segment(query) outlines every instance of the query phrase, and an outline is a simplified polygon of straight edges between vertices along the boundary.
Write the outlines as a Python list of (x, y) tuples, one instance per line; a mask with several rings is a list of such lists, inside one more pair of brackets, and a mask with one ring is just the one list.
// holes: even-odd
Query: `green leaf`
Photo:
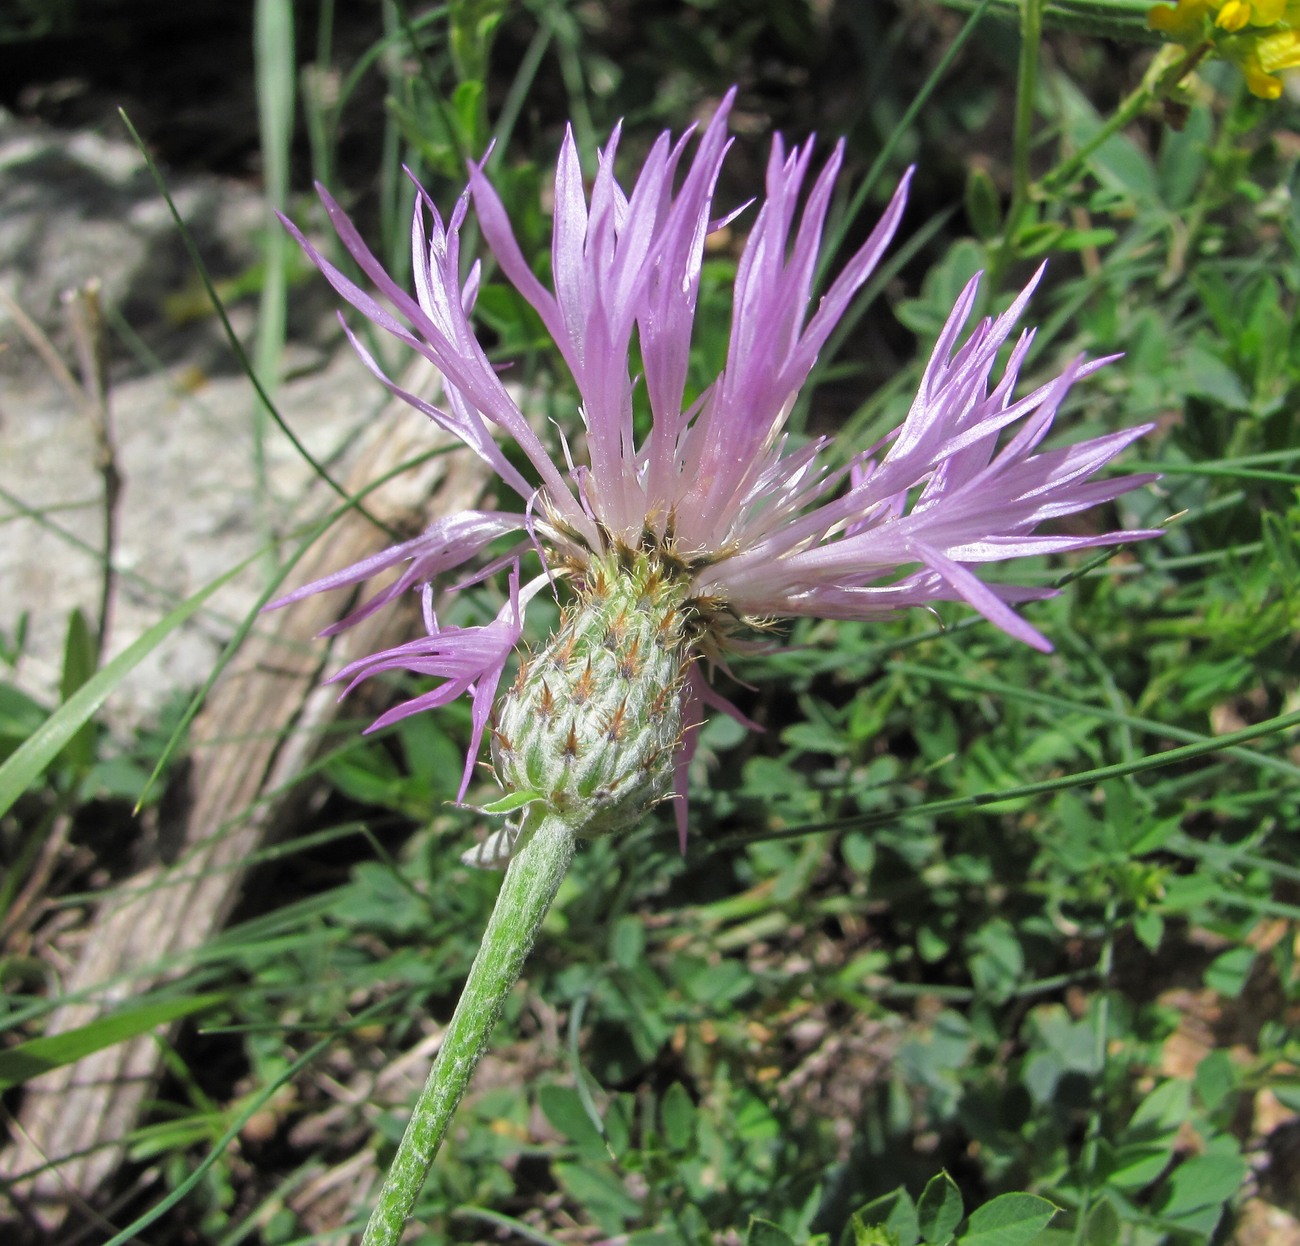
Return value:
[(693, 972), (680, 975), (679, 982), (686, 994), (697, 1002), (712, 1004), (716, 1006), (733, 1002), (754, 988), (754, 978), (747, 966), (735, 960), (724, 960), (717, 964), (701, 963), (693, 967)]
[(906, 1189), (900, 1185), (895, 1191), (875, 1199), (858, 1210), (853, 1216), (841, 1241), (847, 1246), (914, 1246), (920, 1237), (917, 1209)]
[(430, 910), (423, 897), (389, 863), (362, 861), (353, 870), (354, 885), (341, 895), (335, 910), (339, 920), (359, 928), (401, 935), (410, 935), (429, 927)]
[(922, 925), (916, 932), (915, 939), (917, 953), (922, 960), (929, 964), (937, 963), (947, 956), (951, 948), (951, 942), (942, 932), (931, 925)]
[(323, 770), (329, 782), (343, 794), (358, 802), (390, 808), (398, 807), (400, 803), (402, 777), (392, 757), (382, 747), (356, 742), (343, 753), (329, 759)]
[(576, 1091), (570, 1088), (556, 1085), (545, 1085), (538, 1091), (538, 1103), (547, 1119), (559, 1132), (571, 1141), (584, 1159), (604, 1160), (608, 1158), (608, 1150), (604, 1140), (593, 1122)]
[(1162, 1214), (1171, 1217), (1183, 1216), (1189, 1212), (1220, 1205), (1233, 1197), (1240, 1189), (1247, 1170), (1246, 1162), (1238, 1155), (1209, 1153), (1187, 1159), (1172, 1172), (1166, 1183)]
[(624, 1232), (627, 1222), (639, 1217), (643, 1210), (640, 1201), (628, 1193), (620, 1179), (605, 1166), (597, 1166), (585, 1162), (554, 1164), (553, 1170), (559, 1182), (569, 1196), (586, 1209), (605, 1231), (612, 1234)]
[(507, 814), (527, 804), (543, 799), (543, 795), (539, 792), (524, 790), (512, 792), (492, 803), (481, 807), (471, 806), (466, 806), (476, 812), (491, 816)]
[(1108, 228), (1093, 228), (1091, 229), (1064, 229), (1055, 240), (1055, 249), (1063, 251), (1076, 251), (1107, 246), (1117, 238), (1117, 232)]
[(1239, 946), (1221, 953), (1204, 971), (1204, 980), (1207, 987), (1227, 997), (1236, 998), (1241, 994), (1256, 958), (1254, 949), (1247, 946)]
[(660, 1112), (665, 1139), (672, 1149), (682, 1151), (689, 1148), (694, 1138), (696, 1121), (696, 1108), (689, 1094), (680, 1083), (674, 1082), (665, 1093), (661, 1101)]
[[(93, 676), (95, 667), (95, 642), (81, 609), (73, 609), (68, 619), (60, 686), (60, 699), (66, 703)], [(87, 720), (72, 736), (60, 756), (60, 763), (78, 774), (84, 773), (92, 765), (94, 758), (95, 727), (92, 721)]]
[(1217, 1109), (1236, 1088), (1238, 1077), (1237, 1068), (1227, 1051), (1218, 1049), (1208, 1053), (1198, 1064), (1193, 1080), (1193, 1087), (1200, 1102), (1210, 1111)]
[(611, 931), (610, 942), (611, 954), (616, 965), (623, 969), (632, 970), (643, 960), (645, 949), (645, 931), (643, 919), (639, 916), (625, 915), (616, 920)]
[(463, 143), (467, 145), (478, 141), (478, 123), (484, 95), (484, 84), (480, 81), (464, 81), (459, 83), (453, 92), (452, 103), (455, 114), (457, 127)]
[(1233, 411), (1247, 411), (1250, 405), (1250, 398), (1236, 372), (1205, 344), (1194, 343), (1185, 351), (1183, 361), (1182, 384), (1186, 393), (1200, 397)]
[(1115, 1151), (1113, 1167), (1107, 1179), (1109, 1185), (1122, 1191), (1136, 1191), (1150, 1184), (1163, 1174), (1170, 1162), (1169, 1146), (1162, 1142), (1128, 1144), (1119, 1148)]
[(963, 1200), (957, 1186), (947, 1172), (943, 1171), (928, 1182), (919, 1201), (917, 1210), (920, 1236), (931, 1246), (942, 1246), (949, 1241), (963, 1215)]
[(964, 200), (965, 211), (972, 230), (978, 238), (986, 242), (994, 239), (1000, 234), (1003, 222), (1000, 196), (988, 172), (981, 167), (972, 167), (968, 175)]
[(1137, 914), (1133, 921), (1133, 928), (1136, 936), (1148, 950), (1153, 952), (1158, 950), (1163, 938), (1165, 926), (1164, 920), (1160, 913), (1154, 910), (1148, 910)]
[(1034, 221), (1021, 226), (1014, 239), (1017, 252), (1021, 257), (1028, 258), (1043, 254), (1055, 248), (1058, 240), (1065, 231), (1065, 226), (1055, 222), (1042, 222)]
[(1112, 1246), (1121, 1239), (1121, 1228), (1119, 1216), (1114, 1207), (1108, 1200), (1102, 1199), (1092, 1209), (1085, 1224), (1084, 1237), (1085, 1246)]
[(46, 718), (50, 710), (17, 688), (8, 684), (0, 684), (0, 759), (8, 755), (34, 732)]
[(960, 239), (952, 245), (942, 261), (931, 268), (924, 279), (921, 298), (902, 301), (893, 308), (900, 322), (923, 338), (933, 338), (939, 332), (961, 290), (973, 275), (986, 266), (987, 258), (984, 247), (973, 239)]
[(1029, 1246), (1055, 1215), (1058, 1209), (1046, 1199), (1026, 1193), (1011, 1193), (997, 1197), (971, 1214), (966, 1231), (958, 1238), (959, 1246)]
[(821, 722), (797, 722), (786, 728), (781, 735), (782, 742), (800, 752), (823, 753), (834, 756), (846, 754), (847, 746), (841, 733), (829, 724)]
[(857, 1215), (854, 1214), (842, 1242), (849, 1246), (848, 1232), (852, 1233), (851, 1246), (902, 1246), (896, 1233), (881, 1226), (869, 1226), (864, 1224)]
[(1211, 113), (1209, 107), (1197, 106), (1190, 110), (1184, 127), (1179, 131), (1165, 126), (1161, 136), (1157, 168), (1160, 193), (1168, 205), (1176, 209), (1185, 207), (1191, 201), (1206, 166), (1206, 155), (1211, 143)]
[(1024, 953), (1014, 927), (1008, 922), (996, 918), (978, 931), (969, 941), (973, 953), (968, 961), (976, 987), (981, 993), (996, 999), (1008, 998), (1023, 974), (1024, 966)]
[[(454, 0), (449, 6), (449, 23), (450, 43), (457, 75), (461, 79), (452, 98), (457, 107), (464, 107), (462, 100), (466, 88), (475, 88), (475, 99), (482, 90), (481, 80), (486, 74), (492, 35), (500, 21), (506, 5), (502, 0)], [(469, 130), (466, 135), (472, 135), (474, 130)]]
[(756, 1217), (751, 1217), (746, 1234), (746, 1246), (797, 1246), (793, 1238), (775, 1223)]
[(210, 1007), (225, 997), (212, 993), (156, 1002), (122, 1010), (83, 1026), (56, 1035), (30, 1040), (0, 1054), (0, 1091), (6, 1090), (52, 1069), (73, 1063), (85, 1056)]
[(1162, 1140), (1172, 1137), (1191, 1115), (1191, 1086), (1183, 1080), (1170, 1079), (1157, 1085), (1136, 1109), (1130, 1121), (1127, 1132), (1130, 1136), (1137, 1135), (1148, 1141)]
[(91, 718), (132, 669), (159, 646), (168, 635), (189, 620), (215, 592), (245, 569), (246, 561), (217, 579), (173, 610), (85, 683), (46, 720), (37, 731), (0, 766), (0, 814), (6, 813), (18, 799), (40, 776), (62, 749)]

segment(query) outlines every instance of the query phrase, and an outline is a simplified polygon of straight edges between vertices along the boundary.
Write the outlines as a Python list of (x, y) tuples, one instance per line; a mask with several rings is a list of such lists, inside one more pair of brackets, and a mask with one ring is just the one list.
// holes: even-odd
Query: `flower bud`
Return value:
[(629, 828), (670, 791), (674, 755), (682, 735), (682, 699), (689, 653), (686, 603), (690, 582), (672, 573), (656, 555), (624, 549), (592, 560), (585, 569), (576, 602), (563, 611), (560, 628), (541, 653), (526, 660), (512, 689), (499, 705), (492, 747), (497, 776), (509, 793), (533, 793), (581, 835), (607, 834)]

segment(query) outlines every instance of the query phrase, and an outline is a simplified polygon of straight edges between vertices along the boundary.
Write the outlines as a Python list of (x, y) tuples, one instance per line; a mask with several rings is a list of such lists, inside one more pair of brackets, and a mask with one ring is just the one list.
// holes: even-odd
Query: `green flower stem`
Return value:
[(999, 288), (1004, 274), (1016, 258), (1020, 230), (1033, 209), (1033, 185), (1030, 164), (1038, 82), (1039, 61), (1042, 38), (1044, 0), (1023, 0), (1020, 12), (1020, 44), (1013, 126), (1012, 192), (1005, 216), (1000, 244), (990, 254), (987, 268), (991, 279), (988, 284), (989, 293)]
[(502, 1010), (574, 854), (577, 827), (551, 813), (530, 814), (519, 836), (522, 845), (509, 866), (475, 960), (441, 1046), (388, 1173), (362, 1240), (362, 1246), (396, 1246), (426, 1179), (433, 1160)]
[(1000, 243), (991, 256), (988, 267), (993, 280), (989, 288), (996, 289), (1004, 272), (1018, 257), (1018, 233), (1033, 205), (1045, 202), (1064, 190), (1083, 173), (1091, 156), (1105, 143), (1139, 117), (1154, 102), (1171, 94), (1205, 57), (1209, 44), (1188, 49), (1176, 44), (1167, 44), (1157, 53), (1139, 85), (1122, 101), (1116, 110), (1080, 148), (1071, 154), (1036, 181), (1029, 180), (1029, 152), (1032, 138), (1033, 98), (1037, 81), (1037, 57), (1042, 33), (1041, 12), (1035, 0), (1027, 0), (1023, 13), (1020, 72), (1016, 109), (1012, 199), (1007, 212)]
[(1020, 48), (1013, 131), (1013, 190), (1007, 225), (1008, 236), (1014, 236), (1023, 213), (1028, 205), (1031, 187), (1030, 161), (1038, 81), (1039, 62), (1042, 37), (1044, 0), (1025, 0), (1021, 12)]
[(1082, 172), (1092, 154), (1145, 111), (1152, 102), (1176, 87), (1204, 59), (1205, 51), (1200, 48), (1187, 50), (1174, 43), (1162, 48), (1152, 62), (1138, 87), (1133, 90), (1088, 141), (1043, 177), (1034, 190), (1035, 196), (1044, 197), (1062, 190)]

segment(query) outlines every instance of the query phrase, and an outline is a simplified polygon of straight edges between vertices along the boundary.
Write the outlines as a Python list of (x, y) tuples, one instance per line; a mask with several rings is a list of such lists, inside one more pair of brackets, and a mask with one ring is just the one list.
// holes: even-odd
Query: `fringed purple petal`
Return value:
[(524, 529), (528, 523), (523, 515), (472, 510), (459, 512), (436, 521), (420, 536), (380, 552), (349, 567), (316, 580), (269, 604), (265, 610), (279, 609), (317, 593), (357, 584), (403, 562), (410, 564), (399, 577), (346, 617), (325, 630), (322, 636), (334, 635), (354, 625), (414, 587), (429, 583), (438, 576), (474, 558), (495, 539), (510, 532)]
[(334, 676), (334, 680), (349, 680), (344, 696), (361, 681), (378, 674), (399, 670), (444, 680), (437, 688), (404, 702), (384, 713), (366, 731), (375, 731), (424, 710), (447, 704), (469, 691), (472, 699), (472, 727), (471, 740), (457, 800), (462, 801), (468, 787), (488, 718), (506, 662), (523, 632), (518, 565), (510, 576), (510, 597), (492, 623), (480, 627), (448, 628), (350, 664)]
[(737, 271), (732, 327), (726, 367), (692, 434), (692, 453), (686, 464), (687, 486), (677, 508), (683, 519), (682, 535), (690, 546), (715, 547), (736, 527), (737, 502), (750, 488), (825, 340), (872, 269), (900, 223), (910, 177), (906, 175), (869, 239), (850, 261), (810, 321), (805, 322), (825, 217), (843, 149), (838, 146), (819, 176), (805, 206), (791, 247), (789, 240), (799, 193), (811, 161), (812, 143), (794, 149), (786, 159), (780, 139), (774, 141), (768, 176), (768, 196), (743, 252)]
[(966, 601), (991, 622), (1015, 638), (1045, 653), (1051, 652), (1053, 647), (1047, 639), (1007, 606), (991, 588), (960, 564), (949, 559), (933, 548), (923, 547), (918, 551), (926, 564), (938, 572), (945, 581)]
[[(702, 590), (723, 596), (737, 609), (757, 616), (790, 614), (871, 619), (902, 607), (955, 597), (966, 601), (1010, 634), (1041, 649), (1047, 641), (1008, 607), (1017, 597), (1004, 586), (982, 585), (969, 566), (1116, 544), (1157, 535), (1151, 530), (1072, 535), (1033, 534), (1039, 524), (1105, 503), (1154, 478), (1150, 474), (1103, 480), (1089, 478), (1151, 427), (1144, 425), (1062, 448), (1037, 452), (1072, 384), (1104, 363), (1075, 361), (1060, 375), (1016, 402), (1011, 396), (1031, 335), (1022, 334), (1000, 379), (992, 382), (997, 352), (1010, 336), (1041, 273), (1041, 268), (1004, 314), (979, 323), (960, 346), (957, 337), (975, 301), (977, 278), (967, 285), (941, 335), (909, 414), (880, 461), (857, 459), (850, 469), (850, 489), (828, 502), (815, 485), (790, 496), (807, 500), (801, 512), (778, 522), (753, 498), (736, 554), (701, 573)], [(795, 455), (777, 461), (793, 468), (786, 486), (814, 467)], [(1020, 426), (998, 450), (999, 435), (1016, 423)], [(900, 574), (920, 563), (927, 573)], [(764, 500), (781, 505), (779, 489)]]
[[(476, 273), (462, 286), (459, 276), (459, 230), (468, 202), (464, 197), (446, 225), (425, 191), (417, 185), (417, 207), (412, 226), (412, 245), (417, 297), (412, 297), (391, 279), (363, 241), (353, 222), (322, 186), (317, 190), (340, 240), (382, 296), (411, 324), (412, 332), (315, 249), (285, 217), (285, 227), (340, 294), (368, 318), (436, 364), (467, 411), (470, 406), (511, 436), (538, 472), (553, 507), (572, 525), (591, 537), (596, 535), (589, 519), (575, 501), (557, 468), (500, 380), (471, 328), (466, 307), (472, 305), (478, 282)], [(481, 421), (444, 418), (443, 426), (467, 441), (476, 452), (492, 461), (494, 457), (486, 448)], [(522, 478), (512, 469), (505, 478), (518, 491)], [(365, 351), (362, 359), (372, 371), (380, 371)], [(428, 414), (427, 404), (418, 406)]]

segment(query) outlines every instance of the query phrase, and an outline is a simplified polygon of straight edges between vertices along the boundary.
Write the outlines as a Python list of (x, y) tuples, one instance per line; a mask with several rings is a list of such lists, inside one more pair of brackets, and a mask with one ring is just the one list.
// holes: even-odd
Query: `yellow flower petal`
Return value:
[(1251, 5), (1252, 13), (1252, 22), (1257, 25), (1264, 26), (1271, 25), (1283, 19), (1287, 6), (1287, 0), (1254, 0)]
[(1263, 69), (1271, 73), (1300, 67), (1300, 34), (1294, 31), (1280, 31), (1259, 38), (1255, 46), (1259, 61)]
[(1215, 25), (1222, 29), (1232, 32), (1241, 30), (1251, 19), (1251, 4), (1243, 0), (1227, 0), (1220, 9), (1215, 19)]
[(1243, 70), (1247, 86), (1251, 93), (1260, 98), (1268, 100), (1276, 100), (1282, 93), (1282, 84), (1281, 80), (1270, 75), (1257, 65), (1244, 65)]
[(1149, 9), (1147, 15), (1148, 26), (1176, 38), (1199, 37), (1202, 20), (1208, 14), (1212, 0), (1177, 0), (1177, 4), (1158, 4)]
[(1159, 4), (1148, 9), (1147, 20), (1149, 28), (1170, 33), (1174, 33), (1174, 24), (1177, 18), (1177, 10), (1173, 5)]

